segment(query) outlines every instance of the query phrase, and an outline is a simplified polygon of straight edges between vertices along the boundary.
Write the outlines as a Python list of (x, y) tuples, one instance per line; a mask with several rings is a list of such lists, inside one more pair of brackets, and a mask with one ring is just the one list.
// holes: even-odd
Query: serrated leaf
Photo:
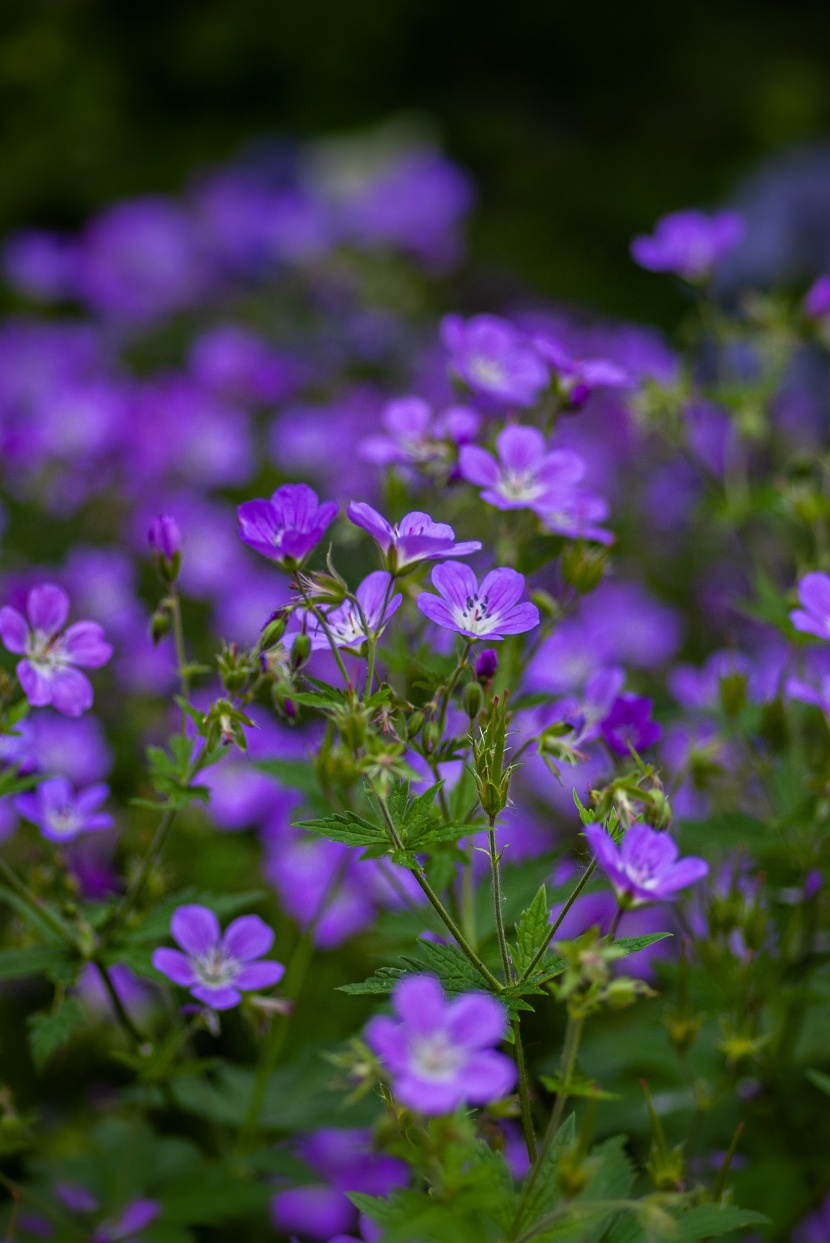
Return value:
[(373, 975), (362, 982), (338, 986), (338, 991), (353, 995), (387, 995), (391, 993), (397, 982), (408, 974), (404, 969), (391, 967), (381, 967)]
[(547, 936), (550, 926), (550, 909), (548, 903), (546, 886), (542, 884), (533, 899), (530, 905), (521, 915), (515, 930), (516, 943), (513, 958), (515, 968), (521, 974), (527, 969)]
[(391, 850), (391, 844), (385, 828), (371, 822), (353, 812), (349, 811), (344, 813), (332, 813), (324, 817), (298, 822), (295, 826), (317, 834), (330, 840), (348, 845), (366, 847), (373, 846), (381, 847), (384, 843)]
[(449, 994), (454, 995), (469, 991), (486, 989), (487, 985), (480, 973), (456, 946), (437, 942), (421, 940), (418, 946), (418, 958), (403, 955), (403, 960), (415, 972), (436, 974)]
[(673, 935), (671, 932), (660, 932), (662, 933), (650, 934), (636, 937), (626, 938), (621, 937), (616, 939), (613, 944), (617, 947), (625, 949), (626, 955), (636, 953), (648, 947)]
[(55, 1012), (37, 1012), (29, 1016), (27, 1021), (29, 1029), (29, 1045), (36, 1068), (41, 1069), (52, 1056), (71, 1039), (76, 1030), (86, 1022), (86, 1017), (81, 1005), (72, 997), (65, 999)]

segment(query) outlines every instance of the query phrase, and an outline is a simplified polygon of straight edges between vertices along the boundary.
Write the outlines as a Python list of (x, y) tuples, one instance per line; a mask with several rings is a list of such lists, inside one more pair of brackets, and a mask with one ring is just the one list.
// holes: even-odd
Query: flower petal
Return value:
[(499, 435), (496, 441), (500, 460), (508, 470), (524, 472), (531, 469), (542, 460), (545, 454), (545, 441), (541, 431), (533, 427), (515, 426), (506, 427)]
[(530, 602), (525, 602), (516, 605), (498, 618), (498, 630), (503, 634), (514, 634), (523, 633), (540, 624), (540, 616), (537, 606)]
[(462, 609), (466, 608), (468, 599), (478, 593), (478, 583), (475, 575), (470, 567), (462, 563), (444, 562), (434, 567), (431, 576), (431, 581), (444, 599), (451, 605)]
[(48, 634), (54, 634), (63, 627), (69, 612), (69, 599), (65, 591), (57, 585), (46, 583), (33, 588), (28, 595), (27, 610), (32, 627), (43, 631)]
[(434, 977), (425, 974), (406, 977), (395, 986), (392, 996), (393, 1007), (405, 1024), (409, 1033), (418, 1034), (427, 1034), (433, 1032), (443, 1023), (446, 1004), (444, 993), (440, 982)]
[(0, 637), (6, 649), (16, 654), (21, 654), (25, 652), (29, 631), (29, 627), (23, 616), (15, 609), (9, 606), (5, 606), (0, 611)]
[(152, 957), (152, 964), (155, 969), (178, 985), (189, 988), (197, 983), (197, 976), (189, 958), (179, 951), (163, 947), (155, 950)]
[(236, 988), (228, 986), (212, 987), (201, 984), (191, 988), (191, 994), (214, 1010), (224, 1010), (232, 1008), (239, 1004), (242, 999), (241, 994)]
[(510, 567), (502, 567), (490, 571), (483, 580), (479, 589), (479, 598), (488, 600), (488, 615), (501, 618), (520, 598), (526, 585), (524, 576)]
[(449, 1003), (444, 1021), (447, 1031), (453, 1043), (475, 1050), (489, 1047), (503, 1039), (507, 1024), (506, 1010), (495, 998), (488, 994), (471, 992), (463, 995)]
[(220, 942), (221, 932), (219, 922), (216, 916), (209, 908), (196, 904), (188, 904), (180, 907), (174, 912), (171, 921), (171, 934), (180, 947), (188, 953), (195, 956), (204, 955), (217, 946)]
[(516, 1079), (516, 1067), (510, 1058), (496, 1051), (489, 1050), (473, 1054), (458, 1076), (458, 1087), (467, 1103), (483, 1105), (503, 1098), (513, 1089)]
[(235, 919), (228, 927), (222, 939), (222, 946), (226, 955), (241, 962), (247, 962), (263, 956), (270, 949), (274, 939), (274, 931), (261, 919), (254, 914)]
[(101, 667), (109, 661), (113, 652), (112, 646), (106, 639), (102, 627), (94, 622), (87, 621), (74, 624), (67, 629), (63, 638), (63, 645), (74, 664), (84, 667), (95, 668)]
[(285, 969), (283, 965), (277, 962), (268, 960), (247, 964), (239, 973), (234, 982), (236, 987), (241, 990), (256, 990), (270, 987), (278, 983), (284, 975)]
[(445, 601), (431, 593), (426, 592), (420, 594), (416, 602), (419, 610), (434, 623), (442, 627), (458, 631), (458, 627), (455, 622), (448, 606)]
[(74, 668), (65, 667), (57, 671), (52, 677), (51, 703), (62, 714), (73, 717), (80, 716), (93, 705), (93, 688), (85, 674)]
[(498, 484), (501, 478), (501, 471), (497, 462), (492, 454), (477, 446), (467, 445), (461, 448), (459, 456), (459, 472), (465, 480), (477, 486), (494, 487)]
[(52, 703), (54, 675), (33, 664), (28, 659), (17, 663), (16, 672), (22, 688), (30, 704), (34, 706), (44, 706)]

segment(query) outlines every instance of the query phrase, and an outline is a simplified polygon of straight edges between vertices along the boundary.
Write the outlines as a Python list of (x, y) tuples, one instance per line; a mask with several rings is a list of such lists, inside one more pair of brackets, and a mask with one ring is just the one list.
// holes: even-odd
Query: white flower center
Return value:
[(62, 837), (72, 837), (79, 831), (82, 825), (82, 821), (74, 806), (68, 805), (50, 808), (46, 814), (46, 820), (50, 829), (56, 834)]
[(61, 637), (55, 637), (52, 633), (37, 629), (29, 632), (26, 644), (26, 656), (32, 664), (46, 672), (53, 672), (72, 664)]
[(489, 633), (497, 626), (498, 618), (490, 615), (489, 594), (481, 598), (476, 592), (473, 596), (468, 596), (464, 607), (455, 606), (452, 611), (454, 621), (460, 628), (480, 635)]
[(414, 1039), (411, 1046), (412, 1067), (420, 1077), (433, 1082), (450, 1082), (464, 1066), (465, 1058), (464, 1052), (451, 1044), (445, 1031)]
[(504, 473), (499, 484), (499, 491), (506, 499), (531, 501), (544, 494), (545, 488), (536, 479), (532, 471), (518, 471), (509, 468)]
[(475, 380), (485, 387), (499, 387), (503, 384), (505, 377), (504, 367), (498, 362), (490, 358), (478, 356), (472, 359), (469, 364), (469, 369)]
[(358, 611), (352, 603), (346, 608), (342, 615), (333, 621), (329, 620), (328, 624), (334, 638), (346, 645), (351, 645), (362, 642), (366, 636)]
[(235, 960), (226, 956), (220, 947), (215, 947), (206, 954), (192, 960), (194, 969), (202, 984), (209, 987), (223, 987), (233, 983), (239, 973), (240, 967), (239, 963)]

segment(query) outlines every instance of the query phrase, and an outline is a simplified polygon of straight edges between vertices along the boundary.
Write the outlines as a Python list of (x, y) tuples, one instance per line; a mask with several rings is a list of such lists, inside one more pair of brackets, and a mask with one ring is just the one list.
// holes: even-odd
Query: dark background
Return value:
[(411, 108), (431, 116), (446, 147), (477, 179), (481, 199), (473, 230), (474, 254), (493, 268), (511, 268), (541, 291), (593, 304), (614, 313), (669, 321), (677, 305), (670, 284), (637, 271), (626, 255), (628, 239), (668, 209), (716, 203), (751, 169), (781, 151), (830, 136), (830, 7), (756, 0), (702, 0), (684, 7), (665, 3), (593, 4), (588, 0), (511, 0), (497, 5), (459, 0), (0, 0), (0, 233), (23, 223), (75, 226), (96, 206), (123, 195), (182, 188), (192, 170), (229, 158), (250, 138), (279, 131), (302, 138), (369, 125)]

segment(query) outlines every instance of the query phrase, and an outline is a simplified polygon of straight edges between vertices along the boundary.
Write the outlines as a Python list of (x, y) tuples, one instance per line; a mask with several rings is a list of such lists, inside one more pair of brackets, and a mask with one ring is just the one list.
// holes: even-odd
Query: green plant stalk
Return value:
[[(172, 623), (173, 632), (181, 690), (181, 696), (184, 701), (189, 703), (190, 685), (190, 675), (188, 671), (180, 597), (174, 584), (169, 591), (169, 606)], [(182, 737), (186, 737), (188, 714), (183, 706), (181, 712), (181, 731)]]
[(45, 924), (63, 940), (71, 945), (73, 949), (77, 949), (78, 945), (75, 937), (71, 930), (59, 919), (51, 913), (0, 855), (0, 874), (8, 885)]
[(145, 1043), (145, 1039), (132, 1020), (116, 990), (108, 967), (96, 959), (95, 965), (102, 979), (114, 1011), (119, 1023), (134, 1044), (139, 1047)]
[(595, 871), (597, 864), (595, 858), (589, 865), (572, 892), (559, 915), (549, 930), (531, 962), (519, 977), (519, 983), (524, 982), (533, 972), (543, 956), (569, 911)]
[(503, 903), (500, 877), (499, 858), (495, 836), (495, 816), (489, 816), (488, 838), (489, 854), (490, 861), (495, 923), (506, 984), (510, 984), (513, 975), (505, 931), (503, 915)]
[(326, 617), (314, 602), (310, 600), (306, 590), (298, 583), (298, 590), (308, 609), (316, 618), (327, 639), (344, 682), (344, 686), (350, 686), (351, 680), (331, 631), (328, 625)]
[(120, 926), (126, 917), (137, 903), (154, 863), (161, 853), (171, 830), (177, 813), (176, 809), (168, 808), (163, 814), (137, 874), (116, 910), (110, 931)]
[(524, 1048), (521, 1033), (520, 1020), (517, 1016), (512, 1023), (516, 1063), (519, 1077), (519, 1093), (522, 1129), (526, 1147), (531, 1165), (535, 1162), (537, 1155), (536, 1140), (531, 1107), (529, 1087), (529, 1076)]

